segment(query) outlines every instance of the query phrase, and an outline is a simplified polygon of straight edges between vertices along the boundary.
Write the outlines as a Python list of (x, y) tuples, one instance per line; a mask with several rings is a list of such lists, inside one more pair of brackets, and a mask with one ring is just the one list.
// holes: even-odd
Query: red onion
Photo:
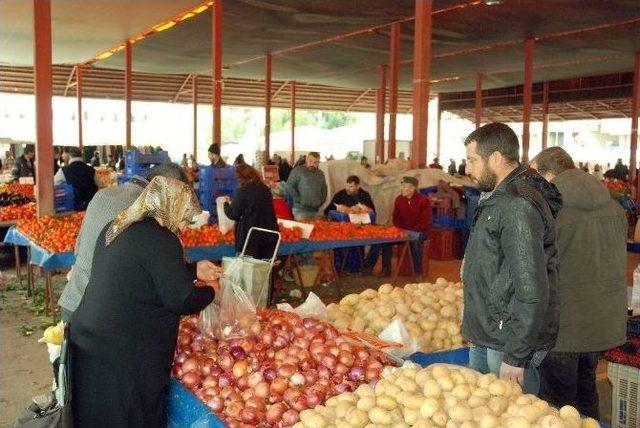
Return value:
[(354, 366), (349, 370), (348, 377), (350, 380), (359, 382), (365, 379), (365, 369), (361, 366)]
[(218, 378), (218, 382), (219, 386), (223, 388), (231, 386), (233, 383), (232, 377), (230, 374), (226, 373), (221, 373)]
[(371, 360), (367, 363), (366, 368), (369, 369), (374, 369), (381, 370), (383, 366), (379, 361), (375, 360)]
[(191, 343), (191, 349), (193, 352), (198, 354), (202, 352), (203, 351), (203, 347), (202, 343), (196, 340)]
[(302, 392), (299, 390), (295, 388), (289, 388), (284, 391), (283, 398), (284, 402), (285, 402), (291, 406), (294, 404), (292, 403), (301, 397), (302, 397)]
[(191, 337), (187, 334), (180, 334), (178, 337), (178, 346), (180, 347), (184, 347), (188, 346), (191, 342)]
[(218, 378), (210, 375), (208, 376), (207, 376), (203, 379), (202, 384), (203, 388), (208, 388), (218, 386)]
[(288, 364), (294, 366), (294, 367), (298, 365), (299, 361), (299, 360), (296, 356), (292, 355), (288, 355), (284, 358), (283, 363)]
[(230, 348), (230, 353), (232, 357), (236, 360), (242, 360), (246, 358), (246, 353), (244, 349), (240, 346), (234, 346)]
[(288, 341), (288, 340), (283, 337), (279, 335), (280, 336), (277, 336), (273, 342), (273, 347), (277, 349), (280, 349), (287, 345)]
[(262, 333), (261, 338), (262, 343), (267, 345), (271, 345), (274, 339), (274, 337), (272, 333), (268, 331), (266, 331)]
[(225, 408), (225, 414), (230, 417), (234, 419), (238, 419), (244, 407), (243, 403), (238, 401), (235, 401), (228, 403)]
[(295, 366), (291, 364), (286, 364), (286, 363), (281, 365), (278, 369), (278, 375), (283, 377), (285, 378), (289, 378), (296, 370)]
[(318, 367), (318, 374), (320, 379), (325, 378), (325, 379), (329, 379), (332, 375), (332, 374), (328, 367), (322, 365)]
[(354, 363), (355, 359), (352, 353), (342, 350), (341, 350), (338, 357), (340, 363), (348, 367), (352, 367)]
[(263, 382), (258, 383), (254, 388), (255, 395), (262, 398), (268, 398), (270, 390), (269, 384), (267, 382), (261, 381)]
[(215, 413), (219, 412), (223, 409), (224, 405), (224, 403), (223, 399), (219, 396), (212, 396), (206, 403)]
[(271, 382), (277, 375), (277, 370), (271, 367), (270, 367), (263, 369), (263, 376), (266, 381)]
[(247, 374), (248, 366), (248, 364), (246, 360), (239, 360), (234, 363), (232, 370), (233, 370), (233, 374), (235, 378), (239, 378)]
[(299, 326), (295, 326), (292, 331), (293, 331), (294, 336), (298, 338), (303, 338), (305, 333), (305, 329), (303, 327)]
[(274, 393), (279, 395), (283, 395), (283, 394), (287, 388), (288, 384), (288, 383), (287, 379), (279, 376), (275, 378), (274, 378), (270, 386), (270, 393)]
[(175, 361), (181, 364), (187, 359), (187, 355), (183, 352), (180, 353), (176, 355), (178, 356), (175, 357)]
[(353, 355), (352, 348), (353, 348), (351, 344), (347, 342), (344, 342), (339, 344), (339, 348), (341, 351), (345, 351)]
[(194, 372), (187, 372), (182, 376), (181, 380), (184, 385), (188, 388), (191, 389), (196, 387), (200, 385), (201, 379), (199, 375)]
[(266, 407), (264, 399), (260, 397), (252, 397), (246, 400), (245, 401), (245, 406), (248, 407), (252, 407), (259, 410), (265, 410)]
[(311, 369), (304, 372), (303, 373), (307, 384), (315, 384), (318, 378), (318, 371), (314, 369)]
[(337, 363), (335, 369), (335, 373), (341, 375), (345, 375), (351, 369), (345, 365), (341, 363)]
[(289, 379), (291, 383), (295, 386), (301, 386), (305, 384), (306, 383), (306, 379), (304, 375), (303, 374), (299, 372), (295, 372), (295, 373), (291, 375)]
[(309, 350), (312, 355), (321, 354), (325, 353), (326, 349), (326, 348), (322, 342), (312, 342), (309, 347)]
[(329, 349), (329, 353), (335, 357), (338, 357), (340, 353), (340, 351), (338, 347), (336, 346), (331, 346)]
[(308, 407), (312, 409), (316, 407), (317, 405), (321, 404), (323, 397), (321, 397), (319, 393), (316, 391), (309, 389), (311, 390), (306, 391), (305, 394), (306, 403)]
[(332, 326), (327, 325), (326, 327), (325, 325), (324, 333), (327, 339), (334, 339), (339, 338), (340, 334), (336, 328)]
[(187, 358), (182, 364), (182, 367), (183, 373), (192, 372), (196, 373), (200, 371), (199, 363), (198, 359), (194, 357), (189, 357), (191, 358)]
[(336, 394), (340, 394), (342, 393), (349, 392), (349, 385), (345, 383), (340, 383), (342, 384), (337, 384), (334, 388)]
[(370, 381), (379, 379), (380, 375), (380, 373), (378, 370), (374, 369), (367, 368), (365, 374), (365, 378), (364, 376), (365, 381), (370, 382)]
[(367, 350), (363, 348), (359, 348), (358, 350), (357, 348), (356, 355), (358, 360), (363, 361), (367, 360), (370, 356), (370, 354)]
[(281, 421), (286, 409), (286, 405), (283, 403), (276, 403), (268, 406), (266, 413), (266, 422), (272, 425), (275, 425)]
[(237, 379), (236, 381), (236, 385), (240, 390), (244, 390), (248, 388), (248, 376), (245, 374)]
[(321, 364), (333, 371), (334, 370), (337, 363), (337, 361), (336, 357), (331, 354), (326, 353), (322, 355), (321, 360)]
[(218, 364), (220, 366), (223, 371), (228, 372), (232, 370), (234, 363), (233, 357), (232, 357), (230, 353), (226, 352), (219, 353)]
[(283, 413), (282, 418), (282, 422), (283, 426), (291, 426), (295, 424), (299, 421), (299, 412), (293, 409), (289, 409)]
[(268, 398), (268, 402), (271, 404), (278, 403), (282, 401), (282, 395), (271, 393), (270, 393)]

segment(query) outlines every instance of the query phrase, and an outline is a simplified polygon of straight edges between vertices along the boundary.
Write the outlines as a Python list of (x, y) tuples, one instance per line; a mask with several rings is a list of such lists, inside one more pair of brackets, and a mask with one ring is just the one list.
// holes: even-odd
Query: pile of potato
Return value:
[(368, 289), (359, 294), (348, 294), (337, 304), (330, 304), (327, 308), (329, 321), (340, 330), (349, 329), (356, 332), (362, 332), (376, 336), (394, 320), (400, 319), (411, 336), (416, 339), (420, 350), (426, 352), (455, 349), (461, 347), (463, 341), (460, 329), (463, 303), (463, 291), (460, 283), (451, 283), (440, 277), (435, 284), (428, 283), (408, 284), (403, 287), (394, 287), (390, 284), (381, 285), (378, 290)]
[(300, 422), (293, 426), (299, 428), (350, 427), (354, 428), (395, 427), (496, 428), (526, 428), (530, 427), (551, 428), (595, 428), (600, 426), (594, 419), (582, 419), (575, 408), (567, 405), (559, 410), (551, 407), (545, 402), (532, 395), (525, 395), (516, 383), (498, 379), (492, 374), (484, 375), (465, 367), (445, 365), (432, 365), (424, 369), (412, 363), (406, 363), (402, 368), (385, 368), (382, 379), (373, 387), (367, 384), (361, 385), (352, 393), (344, 393), (329, 399), (325, 404), (300, 412)]

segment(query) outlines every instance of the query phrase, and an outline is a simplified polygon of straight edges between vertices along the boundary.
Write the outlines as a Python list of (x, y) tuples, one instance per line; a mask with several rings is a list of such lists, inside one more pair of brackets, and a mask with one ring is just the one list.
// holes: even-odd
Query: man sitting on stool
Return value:
[[(401, 194), (395, 200), (393, 215), (393, 225), (399, 228), (419, 233), (419, 240), (409, 242), (414, 268), (414, 275), (423, 276), (423, 246), (431, 226), (431, 204), (429, 198), (417, 191), (418, 181), (415, 177), (406, 176), (401, 180)], [(391, 272), (392, 244), (373, 245), (365, 262), (365, 272), (371, 273), (382, 251), (383, 275), (390, 276)]]
[(370, 213), (375, 211), (375, 207), (373, 202), (369, 193), (360, 187), (360, 180), (358, 176), (352, 175), (347, 178), (347, 183), (346, 188), (336, 193), (324, 211), (325, 216), (328, 216), (330, 211), (347, 212), (351, 212), (350, 208), (357, 207), (358, 213)]

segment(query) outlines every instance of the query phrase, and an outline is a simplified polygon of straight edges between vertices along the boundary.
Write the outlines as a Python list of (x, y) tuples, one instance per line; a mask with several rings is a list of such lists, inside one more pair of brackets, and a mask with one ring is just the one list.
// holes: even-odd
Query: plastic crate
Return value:
[(420, 193), (426, 196), (430, 195), (428, 194), (436, 193), (437, 191), (437, 186), (429, 186), (431, 187), (422, 188), (418, 190)]
[(640, 369), (620, 364), (610, 362), (608, 365), (608, 377), (613, 386), (611, 428), (640, 428)]
[(125, 166), (124, 175), (130, 176), (137, 175), (143, 177), (145, 177), (149, 172), (151, 168), (150, 165), (131, 164), (127, 163)]
[(466, 347), (455, 349), (455, 350), (431, 353), (426, 353), (418, 352), (408, 357), (407, 359), (425, 367), (432, 364), (443, 363), (459, 365), (469, 365), (469, 356), (470, 348)]
[(54, 206), (56, 213), (74, 211), (75, 207), (74, 202), (74, 198), (73, 187), (68, 184), (62, 184), (54, 186)]
[(160, 164), (170, 162), (169, 155), (167, 151), (161, 151), (153, 153), (145, 154), (141, 153), (136, 149), (125, 151), (125, 165), (141, 165)]
[(455, 258), (454, 247), (454, 242), (455, 230), (450, 228), (442, 228), (434, 227), (429, 234), (430, 243), (429, 248), (429, 255), (431, 259), (440, 260), (451, 260)]
[(432, 223), (435, 226), (443, 228), (451, 228), (458, 229), (467, 228), (466, 224), (467, 222), (466, 218), (459, 219), (454, 216), (449, 214), (444, 214), (446, 215), (438, 216), (433, 218)]

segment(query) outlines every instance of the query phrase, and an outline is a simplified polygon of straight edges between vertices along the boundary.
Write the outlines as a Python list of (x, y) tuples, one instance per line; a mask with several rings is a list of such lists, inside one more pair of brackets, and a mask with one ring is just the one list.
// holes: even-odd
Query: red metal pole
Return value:
[(636, 161), (638, 140), (638, 120), (640, 113), (640, 52), (635, 52), (633, 82), (631, 111), (632, 115), (631, 122), (630, 147), (630, 153), (629, 178), (636, 192), (636, 198), (637, 196), (637, 185), (636, 181), (637, 167)]
[(291, 86), (291, 136), (291, 165), (295, 164), (295, 130), (296, 116), (295, 118), (296, 112), (296, 82), (292, 80), (290, 84)]
[(197, 112), (198, 104), (198, 76), (195, 74), (193, 74), (192, 79), (192, 93), (193, 115), (193, 156), (196, 157), (197, 155), (197, 142), (198, 132), (197, 134), (198, 116)]
[(482, 116), (482, 81), (483, 77), (481, 73), (476, 73), (476, 79), (475, 102), (475, 123), (476, 129), (481, 126)]
[(522, 162), (527, 163), (529, 158), (530, 136), (530, 124), (532, 112), (532, 100), (533, 78), (533, 61), (534, 39), (535, 38), (529, 37), (525, 40), (525, 52), (524, 75), (523, 100), (523, 124), (522, 147)]
[(386, 77), (387, 65), (380, 65), (379, 74), (380, 82), (380, 86), (377, 90), (376, 95), (376, 130), (375, 153), (375, 163), (384, 163), (385, 159), (385, 116), (386, 82)]
[(34, 39), (35, 43), (34, 50), (34, 88), (36, 107), (36, 185), (37, 207), (38, 216), (54, 214), (53, 193), (53, 147), (52, 124), (52, 82), (51, 11), (50, 0), (33, 0), (34, 12)]
[(131, 71), (132, 55), (132, 45), (128, 40), (125, 45), (125, 115), (126, 137), (126, 149), (131, 149), (131, 101), (132, 75)]
[(222, 0), (215, 0), (212, 7), (212, 84), (213, 92), (212, 96), (213, 106), (213, 126), (212, 137), (213, 143), (221, 144), (221, 117), (222, 95), (222, 25), (223, 9)]
[(76, 77), (77, 85), (76, 83), (77, 105), (78, 129), (78, 141), (81, 152), (83, 148), (83, 115), (82, 108), (83, 86), (83, 72), (82, 65), (78, 64), (76, 67)]
[(549, 82), (543, 82), (543, 90), (542, 119), (542, 150), (545, 150), (548, 146), (548, 131), (549, 109)]
[(397, 116), (398, 94), (399, 66), (400, 39), (401, 25), (399, 22), (394, 22), (391, 27), (390, 54), (390, 71), (389, 94), (389, 114), (388, 159), (396, 159), (396, 130)]
[(427, 144), (429, 88), (431, 61), (431, 52), (432, 0), (415, 0), (414, 60), (413, 79), (413, 142), (411, 148), (411, 168), (420, 168), (426, 164)]
[(441, 123), (442, 109), (440, 103), (439, 94), (438, 97), (438, 105), (436, 131), (437, 136), (436, 138), (436, 142), (437, 146), (436, 149), (437, 157), (440, 157), (441, 151)]
[(270, 157), (270, 132), (271, 110), (271, 97), (272, 75), (272, 59), (271, 54), (267, 53), (265, 57), (265, 151), (264, 155), (265, 159), (264, 161), (266, 165), (269, 161)]

